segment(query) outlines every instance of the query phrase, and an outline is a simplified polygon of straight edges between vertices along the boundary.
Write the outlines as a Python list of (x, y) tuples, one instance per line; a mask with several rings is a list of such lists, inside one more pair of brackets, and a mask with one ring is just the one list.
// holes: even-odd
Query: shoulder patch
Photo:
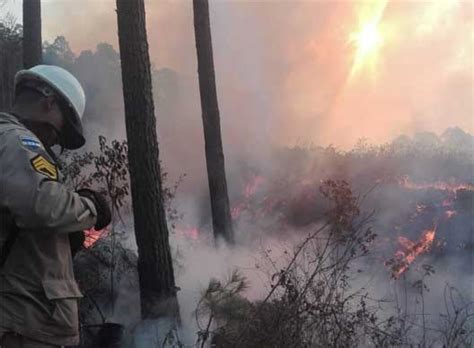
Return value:
[(44, 175), (53, 180), (57, 181), (58, 179), (58, 170), (56, 165), (52, 163), (43, 156), (42, 155), (38, 155), (33, 158), (30, 160), (32, 166), (35, 171)]
[(42, 149), (43, 147), (40, 141), (35, 138), (31, 136), (25, 135), (21, 135), (20, 138), (22, 145), (27, 149), (35, 151), (39, 149)]

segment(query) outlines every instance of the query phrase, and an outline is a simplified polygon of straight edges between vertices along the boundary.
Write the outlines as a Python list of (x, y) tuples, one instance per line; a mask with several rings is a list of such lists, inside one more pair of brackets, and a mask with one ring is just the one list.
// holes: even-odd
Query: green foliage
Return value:
[[(197, 345), (203, 348), (210, 335), (210, 329), (213, 321), (227, 323), (244, 321), (248, 313), (249, 308), (252, 305), (240, 295), (248, 288), (247, 280), (235, 269), (229, 278), (224, 284), (216, 279), (211, 279), (207, 288), (203, 293), (195, 311), (197, 324), (199, 329), (198, 334), (198, 340)], [(207, 321), (205, 324), (201, 322), (202, 317), (207, 317)]]

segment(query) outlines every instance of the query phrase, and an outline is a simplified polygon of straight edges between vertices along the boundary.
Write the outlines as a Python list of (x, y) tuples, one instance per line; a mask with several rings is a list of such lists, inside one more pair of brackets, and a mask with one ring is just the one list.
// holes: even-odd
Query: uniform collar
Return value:
[[(13, 113), (9, 112), (0, 112), (0, 124), (4, 123), (13, 124), (26, 128), (25, 126), (20, 120), (19, 116)], [(43, 145), (48, 154), (49, 154), (54, 161), (54, 162), (58, 163), (58, 158), (56, 154), (49, 148)]]
[(19, 118), (16, 114), (9, 112), (0, 112), (0, 123), (4, 123), (4, 122), (17, 124), (18, 125), (22, 126), (22, 124), (19, 119)]

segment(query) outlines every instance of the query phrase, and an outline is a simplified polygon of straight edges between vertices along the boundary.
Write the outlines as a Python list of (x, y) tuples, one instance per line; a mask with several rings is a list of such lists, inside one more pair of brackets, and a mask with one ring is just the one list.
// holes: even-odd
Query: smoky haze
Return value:
[[(387, 2), (378, 23), (381, 39), (380, 47), (365, 58), (362, 65), (354, 72), (357, 50), (350, 38), (374, 15), (374, 8), (385, 1), (351, 2), (309, 1), (213, 1), (210, 8), (219, 102), (231, 200), (241, 193), (249, 172), (271, 171), (281, 165), (274, 158), (275, 145), (332, 145), (348, 150), (361, 138), (368, 138), (371, 143), (387, 143), (401, 134), (413, 135), (434, 132), (440, 135), (448, 128), (458, 127), (469, 133), (474, 131), (472, 104), (472, 3), (453, 0), (427, 2)], [(146, 5), (149, 47), (154, 68), (154, 92), (161, 158), (172, 182), (183, 172), (188, 175), (180, 187), (184, 197), (179, 206), (195, 220), (209, 218), (202, 127), (193, 26), (192, 3), (188, 1), (148, 1)], [(43, 1), (43, 28), (45, 41), (53, 42), (57, 35), (64, 35), (76, 57), (73, 70), (84, 83), (89, 102), (85, 118), (87, 133), (91, 143), (101, 133), (109, 138), (124, 137), (124, 122), (114, 1)], [(19, 2), (8, 1), (6, 8), (21, 20)]]
[[(412, 135), (419, 132), (434, 132), (441, 135), (448, 127), (458, 127), (470, 133), (474, 131), (472, 100), (472, 3), (453, 0), (426, 2), (387, 2), (378, 26), (382, 40), (377, 50), (368, 56), (356, 73), (351, 74), (357, 50), (350, 37), (373, 17), (374, 10), (381, 1), (358, 2), (308, 1), (211, 1), (210, 10), (219, 103), (225, 153), (231, 193), (240, 192), (242, 171), (251, 167), (271, 166), (269, 159), (275, 145), (332, 145), (348, 150), (361, 138), (367, 138), (372, 143), (385, 143), (402, 134)], [(161, 72), (154, 80), (155, 103), (162, 162), (173, 179), (183, 173), (188, 175), (179, 190), (196, 195), (196, 187), (206, 202), (204, 146), (198, 86), (192, 10), (192, 1), (146, 1), (149, 50), (155, 69)], [(52, 42), (57, 35), (64, 35), (77, 56), (83, 50), (95, 50), (98, 43), (107, 42), (117, 49), (115, 2), (107, 0), (78, 2), (66, 1), (43, 1), (43, 24), (44, 38)], [(105, 81), (98, 82), (106, 91), (94, 91), (96, 110), (88, 115), (89, 140), (100, 132), (111, 138), (124, 136), (123, 106), (120, 77), (101, 74), (102, 66), (92, 71), (88, 65), (80, 74)], [(204, 212), (193, 212), (193, 216), (202, 216)]]
[[(311, 143), (349, 148), (361, 137), (367, 138), (376, 143), (385, 142), (398, 135), (424, 131), (440, 133), (449, 127), (458, 126), (472, 134), (474, 129), (472, 104), (472, 3), (467, 1), (442, 0), (426, 2), (388, 2), (380, 20), (379, 26), (383, 42), (375, 54), (377, 58), (349, 79), (356, 49), (349, 39), (371, 16), (377, 1), (362, 2), (302, 1), (211, 1), (211, 20), (219, 98), (226, 150), (231, 152), (234, 144), (238, 144), (239, 153), (251, 153), (266, 144), (280, 144)], [(151, 58), (157, 69), (167, 67), (176, 71), (188, 86), (183, 99), (193, 119), (200, 119), (192, 12), (192, 3), (188, 1), (146, 1), (147, 23)], [(51, 40), (58, 35), (65, 35), (75, 52), (94, 48), (98, 42), (107, 42), (117, 47), (115, 1), (44, 1), (43, 10), (44, 38)]]
[[(330, 177), (349, 179), (360, 192), (385, 176), (408, 175), (416, 182), (437, 182), (472, 183), (472, 150), (474, 126), (472, 104), (472, 3), (465, 1), (442, 0), (426, 2), (389, 1), (380, 20), (383, 41), (372, 59), (351, 75), (356, 48), (349, 38), (370, 15), (373, 1), (211, 1), (211, 21), (218, 92), (231, 202), (237, 206), (242, 199), (242, 189), (255, 173), (263, 176), (261, 187), (256, 185), (256, 194), (243, 202), (243, 218), (236, 225), (245, 245), (236, 251), (219, 249), (216, 253), (197, 237), (196, 245), (178, 231), (173, 236), (186, 252), (182, 261), (186, 268), (177, 272), (182, 289), (180, 301), (189, 312), (195, 307), (197, 283), (203, 288), (209, 279), (227, 270), (229, 264), (252, 267), (253, 256), (260, 247), (249, 248), (259, 236), (280, 226), (289, 239), (299, 237), (305, 221), (314, 223), (313, 211), (301, 209), (315, 202), (306, 199), (307, 179), (316, 192), (319, 180)], [(189, 174), (179, 189), (178, 206), (186, 215), (183, 221), (207, 233), (209, 218), (204, 152), (191, 1), (150, 1), (146, 3), (149, 47), (155, 69), (154, 90), (161, 159), (172, 180), (182, 173)], [(472, 293), (472, 205), (464, 210), (444, 205), (445, 192), (431, 188), (426, 190), (401, 189), (396, 179), (372, 193), (369, 208), (377, 207), (377, 233), (388, 248), (377, 251), (385, 257), (375, 260), (384, 285), (373, 287), (382, 297), (394, 284), (383, 262), (400, 248), (397, 237), (402, 236), (417, 242), (423, 230), (433, 228), (434, 221), (451, 209), (459, 209), (452, 219), (438, 225), (436, 242), (446, 240), (447, 247), (438, 253), (450, 261), (438, 261), (439, 277), (432, 280), (433, 294), (428, 306), (435, 309), (445, 282), (455, 283), (471, 297)], [(89, 140), (100, 133), (112, 138), (124, 136), (123, 103), (118, 65), (112, 67), (110, 74), (102, 62), (119, 62), (115, 51), (97, 43), (106, 42), (117, 48), (115, 1), (43, 1), (44, 38), (51, 42), (59, 35), (64, 35), (78, 59), (79, 78), (91, 82), (86, 90), (90, 101), (86, 125)], [(311, 149), (311, 145), (332, 145), (348, 150), (361, 138), (368, 138), (371, 143), (388, 143), (401, 134), (414, 136), (396, 139), (397, 148), (421, 151), (422, 155), (398, 159), (370, 153), (366, 157), (356, 153), (343, 158), (333, 149)], [(245, 221), (246, 215), (260, 210), (266, 196), (274, 191), (278, 205), (264, 226)], [(449, 156), (442, 162), (444, 148), (460, 150), (453, 165)], [(426, 253), (419, 263), (441, 258), (434, 253)], [(293, 226), (278, 225), (282, 211)], [(441, 148), (433, 155), (419, 144)], [(94, 55), (94, 68), (86, 60)], [(274, 182), (288, 184), (284, 186), (270, 186)], [(213, 266), (203, 270), (202, 263)]]

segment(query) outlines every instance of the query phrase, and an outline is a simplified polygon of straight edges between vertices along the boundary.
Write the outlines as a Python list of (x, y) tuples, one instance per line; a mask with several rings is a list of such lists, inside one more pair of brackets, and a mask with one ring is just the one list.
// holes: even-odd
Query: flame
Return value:
[(186, 236), (194, 240), (197, 240), (199, 237), (200, 232), (198, 228), (196, 227), (192, 227), (188, 229), (183, 231)]
[(246, 208), (247, 208), (247, 204), (244, 202), (242, 202), (237, 204), (231, 208), (231, 216), (233, 220), (238, 219)]
[(245, 198), (249, 199), (250, 198), (255, 194), (258, 189), (265, 181), (264, 177), (256, 175), (253, 175), (251, 180), (249, 181), (245, 187), (244, 194)]
[(93, 228), (84, 231), (85, 235), (85, 240), (83, 246), (86, 248), (90, 248), (100, 239), (105, 237), (108, 233), (109, 232), (107, 228), (105, 228), (101, 230), (96, 230)]
[(198, 227), (194, 226), (182, 226), (180, 227), (176, 227), (175, 232), (179, 235), (186, 238), (194, 240), (198, 240), (200, 236), (200, 231)]
[(399, 185), (406, 189), (411, 190), (425, 190), (434, 189), (432, 190), (446, 191), (455, 194), (457, 190), (465, 189), (472, 190), (474, 189), (474, 185), (470, 183), (456, 183), (444, 182), (440, 181), (432, 183), (416, 183), (412, 181), (409, 177), (406, 176), (398, 180)]
[(231, 209), (231, 215), (233, 220), (238, 219), (245, 210), (249, 209), (250, 201), (264, 182), (265, 182), (265, 177), (254, 174), (246, 184), (243, 191), (243, 199), (235, 204)]
[[(404, 177), (398, 181), (399, 185), (404, 188), (410, 190), (436, 190), (446, 192), (447, 197), (437, 204), (437, 208), (442, 208), (444, 211), (441, 217), (442, 219), (447, 220), (457, 215), (457, 211), (453, 209), (454, 204), (459, 190), (474, 190), (474, 185), (470, 183), (465, 183), (443, 182), (440, 181), (432, 183), (415, 183), (408, 177)], [(426, 205), (418, 203), (416, 207), (415, 217), (426, 211)]]
[(395, 259), (392, 266), (392, 277), (396, 279), (407, 270), (410, 264), (413, 263), (418, 256), (430, 250), (435, 238), (436, 231), (434, 227), (434, 229), (428, 230), (423, 231), (422, 235), (419, 241), (415, 243), (405, 237), (401, 236), (397, 239), (403, 250), (398, 250), (395, 254)]

